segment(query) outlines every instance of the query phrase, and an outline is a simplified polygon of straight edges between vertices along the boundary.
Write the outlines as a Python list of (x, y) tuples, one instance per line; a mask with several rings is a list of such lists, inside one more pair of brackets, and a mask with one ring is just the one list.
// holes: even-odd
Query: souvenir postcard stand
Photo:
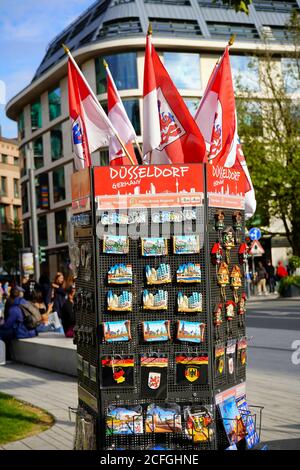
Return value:
[[(80, 186), (85, 177), (79, 175), (85, 171), (76, 173), (72, 181), (74, 240), (79, 249), (85, 243), (92, 252), (92, 264), (90, 268), (90, 279), (84, 267), (80, 264), (77, 275), (75, 304), (76, 322), (74, 341), (77, 345), (79, 406), (90, 413), (95, 419), (97, 449), (149, 449), (161, 446), (167, 449), (206, 449), (227, 448), (228, 444), (215, 403), (216, 394), (245, 380), (245, 367), (236, 369), (234, 375), (229, 377), (226, 369), (222, 377), (217, 377), (214, 355), (216, 345), (225, 344), (230, 338), (236, 339), (245, 334), (245, 327), (238, 324), (237, 313), (232, 321), (229, 338), (223, 309), (223, 322), (219, 329), (217, 340), (213, 319), (214, 306), (222, 299), (217, 281), (216, 267), (211, 263), (211, 248), (220, 235), (215, 226), (215, 214), (218, 207), (208, 207), (208, 199), (204, 190), (201, 201), (197, 200), (193, 208), (196, 219), (186, 227), (182, 222), (168, 222), (158, 219), (157, 212), (171, 210), (169, 204), (152, 210), (153, 218), (149, 208), (143, 209), (148, 220), (141, 231), (145, 238), (152, 236), (151, 229), (154, 223), (159, 229), (158, 236), (167, 239), (167, 254), (163, 256), (142, 256), (142, 238), (129, 239), (129, 254), (108, 254), (103, 251), (103, 239), (96, 236), (96, 228), (102, 212), (109, 214), (119, 211), (113, 210), (100, 211), (94, 202), (99, 196), (99, 186), (95, 182), (104, 170), (109, 171), (108, 167), (97, 167), (90, 171), (90, 194)], [(168, 359), (167, 376), (167, 394), (162, 398), (147, 398), (143, 391), (149, 384), (141, 382), (141, 355), (166, 355)], [(180, 405), (182, 429), (180, 433), (171, 426), (171, 432), (146, 432), (147, 407), (154, 403), (162, 408), (167, 403)], [(133, 384), (108, 387), (103, 383), (101, 361), (103, 357), (118, 358), (129, 356), (134, 358)], [(185, 432), (184, 407), (197, 405), (212, 406), (211, 438), (197, 442)], [(187, 380), (183, 383), (176, 380), (176, 357), (178, 353), (190, 356), (208, 355), (207, 383), (199, 383)], [(107, 420), (108, 410), (113, 406), (122, 408), (139, 406), (144, 424), (140, 432), (119, 434), (113, 419)], [(199, 344), (177, 340), (177, 321), (182, 319), (205, 323), (204, 341)], [(155, 320), (170, 320), (170, 339), (165, 342), (144, 342), (142, 323)], [(131, 340), (118, 342), (105, 342), (103, 334), (103, 322), (119, 321), (130, 321)], [(173, 247), (173, 234), (188, 235), (187, 229), (194, 235), (199, 235), (201, 252), (193, 254), (175, 254)], [(202, 313), (178, 313), (177, 302), (178, 291), (190, 297), (194, 291), (202, 293)], [(185, 263), (200, 263), (202, 278), (201, 283), (193, 284), (176, 282), (177, 267)], [(111, 267), (121, 263), (132, 266), (132, 283), (125, 286), (108, 284), (107, 274)], [(147, 285), (145, 271), (147, 265), (157, 268), (162, 263), (169, 264), (171, 271), (171, 282), (160, 285)], [(162, 289), (168, 293), (167, 310), (143, 310), (143, 292), (146, 288), (150, 293)], [(132, 293), (132, 311), (109, 311), (107, 307), (107, 293), (112, 290), (118, 296), (125, 290)], [(222, 208), (225, 215), (225, 226), (232, 226), (233, 209)], [(234, 264), (238, 264), (238, 244), (231, 250), (230, 271)], [(197, 173), (201, 181), (205, 181), (204, 166), (198, 164)], [(122, 234), (121, 224), (115, 223), (113, 227), (116, 235)], [(232, 290), (229, 285), (226, 289), (227, 300), (233, 298)], [(240, 235), (244, 242), (244, 212), (242, 211), (243, 226)], [(134, 418), (127, 428), (134, 429)], [(83, 227), (79, 220), (85, 214)], [(184, 206), (175, 208), (183, 211)], [(105, 182), (105, 174), (100, 180)], [(199, 232), (193, 232), (196, 226)], [(142, 228), (137, 223), (137, 230)]]

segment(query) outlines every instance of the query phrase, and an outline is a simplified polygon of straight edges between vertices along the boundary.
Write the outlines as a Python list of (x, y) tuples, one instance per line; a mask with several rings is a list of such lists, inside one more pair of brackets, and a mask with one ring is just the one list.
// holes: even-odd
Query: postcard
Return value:
[(227, 435), (229, 441), (229, 445), (235, 444), (244, 438), (246, 434), (246, 430), (239, 411), (237, 407), (235, 397), (231, 396), (218, 405), (225, 431)]
[(103, 252), (109, 254), (128, 254), (129, 252), (129, 239), (127, 236), (109, 235), (104, 235), (103, 242)]
[(143, 293), (143, 309), (146, 310), (166, 310), (168, 306), (168, 292), (167, 292), (163, 290), (159, 290), (153, 293), (145, 289)]
[(162, 405), (151, 404), (147, 407), (145, 425), (145, 429), (146, 433), (173, 433), (182, 431), (181, 418), (181, 413), (180, 406), (176, 404)]
[(148, 285), (157, 285), (161, 284), (170, 283), (171, 281), (171, 274), (170, 265), (163, 263), (156, 268), (149, 266), (151, 265), (146, 265), (145, 270), (146, 280)]
[(199, 292), (193, 292), (190, 296), (186, 295), (182, 292), (178, 292), (177, 298), (178, 312), (185, 313), (193, 313), (202, 312), (202, 294)]
[(108, 408), (106, 418), (106, 435), (115, 435), (119, 434), (123, 435), (134, 434), (143, 434), (143, 423), (142, 408), (140, 405), (132, 406), (118, 406), (110, 405)]
[(246, 440), (247, 448), (250, 449), (260, 442), (258, 434), (255, 427), (255, 423), (251, 412), (248, 405), (247, 400), (245, 395), (244, 395), (236, 400), (237, 407), (241, 415), (241, 417), (246, 429), (246, 434), (245, 438)]
[(188, 406), (184, 408), (184, 415), (185, 427), (184, 431), (186, 436), (195, 443), (202, 442), (210, 441), (214, 435), (213, 420), (213, 410), (211, 405), (207, 406), (196, 405), (194, 406)]
[(170, 338), (170, 321), (168, 320), (164, 320), (158, 321), (160, 320), (156, 321), (146, 321), (142, 322), (143, 332), (144, 341), (147, 342), (164, 341), (168, 341)]
[(130, 320), (126, 320), (122, 321), (111, 321), (103, 322), (103, 329), (104, 339), (107, 343), (108, 342), (129, 341), (131, 339), (130, 324)]
[(132, 274), (132, 265), (128, 264), (117, 264), (115, 265), (110, 267), (109, 271), (108, 272), (108, 284), (111, 285), (119, 285), (132, 284), (133, 275)]
[(177, 325), (178, 326), (177, 331), (177, 339), (181, 341), (193, 342), (194, 343), (199, 343), (203, 342), (204, 339), (205, 325), (204, 323), (181, 320), (178, 320)]
[(168, 251), (167, 240), (161, 237), (155, 237), (151, 238), (142, 238), (141, 240), (142, 252), (142, 256), (164, 256), (168, 254)]
[(110, 290), (107, 294), (107, 309), (110, 311), (132, 311), (132, 293), (128, 291), (124, 291), (119, 295)]
[(200, 264), (191, 263), (187, 263), (179, 266), (177, 270), (177, 283), (200, 283), (201, 281), (201, 269)]
[(182, 236), (174, 236), (173, 239), (173, 250), (174, 254), (195, 254), (200, 252), (200, 243), (199, 236), (197, 235), (186, 235)]

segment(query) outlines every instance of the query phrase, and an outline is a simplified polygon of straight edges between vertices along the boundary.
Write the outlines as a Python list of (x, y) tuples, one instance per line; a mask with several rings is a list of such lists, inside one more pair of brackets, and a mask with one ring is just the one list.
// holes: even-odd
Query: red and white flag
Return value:
[(111, 137), (115, 135), (114, 129), (100, 104), (75, 61), (70, 52), (67, 50), (69, 58), (68, 63), (68, 84), (69, 106), (69, 112), (72, 123), (72, 139), (75, 158), (75, 165), (77, 170), (91, 166), (91, 153), (104, 146), (108, 146)]
[(237, 151), (237, 157), (236, 164), (239, 163), (240, 167), (245, 174), (247, 183), (245, 191), (245, 218), (247, 219), (251, 218), (254, 214), (256, 210), (257, 203), (256, 201), (255, 192), (250, 175), (246, 161), (240, 142), (238, 140)]
[[(134, 164), (137, 164), (134, 149), (132, 143), (132, 141), (136, 140), (136, 134), (127, 114), (124, 106), (120, 97), (111, 73), (107, 64), (105, 64), (106, 71), (108, 104), (108, 116), (122, 141), (126, 146), (126, 148), (131, 157)], [(128, 165), (133, 164), (125, 153), (118, 139), (114, 136), (111, 136), (109, 144), (109, 155), (110, 165)]]
[(151, 42), (151, 35), (148, 33), (147, 37), (145, 57), (144, 74), (143, 130), (143, 147), (144, 161), (148, 163), (162, 164), (167, 163), (188, 163), (203, 162), (205, 155), (205, 143), (202, 135), (194, 121), (188, 109), (162, 63)]

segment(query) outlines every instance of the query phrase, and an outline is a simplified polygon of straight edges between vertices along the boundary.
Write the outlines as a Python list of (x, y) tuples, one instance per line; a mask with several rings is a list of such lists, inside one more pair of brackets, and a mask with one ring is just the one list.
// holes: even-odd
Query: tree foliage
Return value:
[(4, 236), (2, 241), (3, 257), (3, 264), (4, 270), (9, 273), (16, 274), (19, 269), (19, 251), (22, 247), (22, 225), (20, 221), (16, 217), (9, 226), (8, 230)]
[(297, 12), (293, 12), (287, 30), (289, 37), (289, 44), (293, 44), (293, 50), (285, 57), (279, 58), (273, 55), (267, 41), (264, 52), (259, 61), (260, 93), (254, 98), (250, 90), (243, 86), (243, 78), (238, 88), (240, 97), (237, 101), (237, 110), (239, 118), (239, 133), (255, 189), (258, 205), (258, 211), (263, 217), (262, 224), (268, 224), (268, 219), (274, 216), (282, 220), (287, 237), (295, 255), (300, 255), (300, 107), (300, 17)]
[(249, 12), (249, 6), (252, 2), (252, 0), (222, 0), (223, 4), (231, 6), (233, 6), (236, 12), (245, 12), (247, 15)]

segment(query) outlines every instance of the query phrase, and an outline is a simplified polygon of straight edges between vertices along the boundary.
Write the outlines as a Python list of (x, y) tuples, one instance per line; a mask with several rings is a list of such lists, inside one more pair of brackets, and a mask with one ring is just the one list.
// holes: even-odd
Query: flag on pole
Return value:
[(114, 129), (100, 104), (88, 84), (86, 80), (71, 54), (66, 47), (69, 58), (68, 63), (68, 84), (69, 106), (69, 111), (72, 124), (72, 138), (75, 157), (75, 165), (77, 170), (91, 166), (91, 153), (101, 147), (108, 146), (111, 137), (115, 135)]
[(238, 142), (237, 149), (237, 159), (236, 163), (239, 163), (240, 167), (244, 173), (246, 177), (245, 201), (245, 218), (246, 220), (252, 217), (255, 213), (257, 204), (255, 195), (255, 191), (252, 182), (251, 178), (241, 145), (239, 140)]
[(203, 162), (205, 155), (205, 143), (202, 135), (192, 117), (188, 109), (159, 58), (151, 42), (151, 34), (148, 32), (146, 46), (144, 72), (144, 83), (143, 124), (143, 148), (144, 160), (148, 163), (164, 164), (165, 163), (188, 163)]
[[(104, 66), (105, 64), (107, 83), (108, 109), (108, 116), (111, 122), (118, 133), (118, 134), (126, 146), (128, 152), (131, 156), (134, 164), (137, 164), (134, 149), (132, 144), (132, 140), (136, 140), (136, 134), (127, 114), (108, 66), (105, 61)], [(115, 136), (111, 136), (109, 144), (109, 155), (110, 165), (130, 165), (132, 163), (126, 155), (118, 140)]]

